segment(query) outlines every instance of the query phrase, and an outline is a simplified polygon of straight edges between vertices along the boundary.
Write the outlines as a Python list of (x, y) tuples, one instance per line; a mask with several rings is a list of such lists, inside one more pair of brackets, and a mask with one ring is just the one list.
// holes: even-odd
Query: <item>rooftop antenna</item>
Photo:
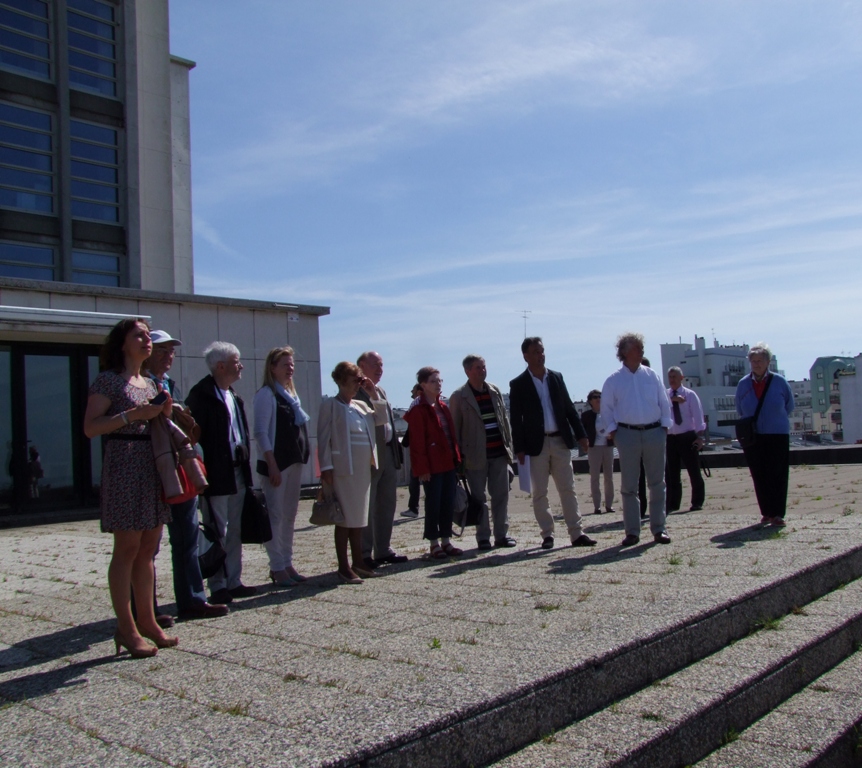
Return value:
[(527, 319), (528, 315), (533, 311), (524, 309), (519, 311), (524, 320), (524, 338), (528, 337), (527, 336)]

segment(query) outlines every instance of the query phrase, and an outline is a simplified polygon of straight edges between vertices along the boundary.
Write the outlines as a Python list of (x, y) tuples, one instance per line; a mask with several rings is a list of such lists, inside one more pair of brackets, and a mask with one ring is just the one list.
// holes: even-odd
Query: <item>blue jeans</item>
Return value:
[(205, 595), (198, 557), (198, 520), (197, 497), (187, 502), (171, 505), (172, 521), (167, 524), (170, 539), (174, 590), (177, 607), (180, 612), (191, 609), (205, 600)]
[(431, 474), (429, 482), (423, 483), (425, 497), (424, 538), (432, 541), (441, 538), (451, 538), (456, 486), (457, 482), (455, 469), (444, 472)]

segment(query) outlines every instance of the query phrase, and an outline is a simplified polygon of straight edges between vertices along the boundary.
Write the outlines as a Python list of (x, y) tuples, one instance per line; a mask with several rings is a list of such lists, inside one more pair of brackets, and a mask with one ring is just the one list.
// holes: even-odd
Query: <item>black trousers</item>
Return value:
[(755, 444), (743, 449), (750, 470), (760, 511), (763, 517), (785, 518), (789, 476), (789, 435), (781, 434), (757, 434)]
[(705, 485), (700, 469), (700, 464), (698, 452), (693, 446), (698, 436), (694, 430), (677, 435), (668, 434), (666, 445), (666, 484), (667, 488), (666, 505), (667, 512), (679, 511), (682, 501), (682, 492), (681, 473), (682, 465), (686, 468), (692, 488), (691, 505), (697, 507), (703, 506), (705, 499)]

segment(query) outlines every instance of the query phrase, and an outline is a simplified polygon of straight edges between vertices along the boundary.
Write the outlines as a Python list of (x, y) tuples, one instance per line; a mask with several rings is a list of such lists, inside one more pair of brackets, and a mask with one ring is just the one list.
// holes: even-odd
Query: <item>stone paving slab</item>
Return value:
[[(515, 490), (510, 503), (510, 535), (518, 540), (518, 548), (479, 553), (467, 529), (464, 558), (438, 562), (423, 559), (422, 521), (396, 517), (393, 547), (411, 557), (410, 563), (382, 568), (383, 576), (356, 587), (338, 585), (331, 530), (306, 526), (311, 502), (301, 502), (294, 563), (310, 582), (282, 591), (267, 585), (268, 566), (262, 546), (245, 547), (243, 582), (263, 587), (260, 596), (235, 602), (228, 617), (177, 626), (181, 646), (147, 660), (111, 659), (113, 624), (105, 579), (112, 539), (91, 522), (0, 530), (0, 757), (19, 755), (16, 736), (30, 715), (34, 732), (45, 733), (46, 747), (9, 764), (58, 765), (47, 745), (73, 742), (81, 764), (133, 765), (136, 758), (172, 765), (320, 765), (359, 758), (412, 739), (424, 740), (438, 754), (446, 749), (433, 732), (522, 695), (526, 733), (530, 716), (529, 693), (595, 658), (641, 642), (754, 593), (802, 569), (862, 547), (862, 466), (793, 467), (786, 530), (755, 529), (759, 516), (747, 470), (718, 468), (707, 482), (707, 503), (704, 511), (669, 516), (670, 546), (654, 546), (647, 527), (640, 546), (621, 551), (622, 525), (618, 515), (584, 515), (585, 530), (600, 542), (594, 550), (571, 549), (562, 523), (558, 523), (556, 550), (544, 552), (528, 497)], [(158, 561), (160, 605), (172, 610), (169, 544), (166, 537)], [(588, 477), (576, 478), (583, 509), (589, 510)], [(454, 765), (469, 745), (450, 744)], [(398, 510), (407, 508), (402, 488)], [(74, 718), (59, 714), (77, 708)], [(142, 692), (130, 703), (129, 691)], [(145, 719), (160, 709), (157, 721)]]

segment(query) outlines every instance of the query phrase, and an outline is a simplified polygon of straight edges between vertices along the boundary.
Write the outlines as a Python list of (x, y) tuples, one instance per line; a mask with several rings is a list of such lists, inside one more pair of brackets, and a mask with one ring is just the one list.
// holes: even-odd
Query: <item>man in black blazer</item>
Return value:
[(547, 496), (549, 476), (553, 477), (560, 499), (572, 546), (593, 546), (597, 543), (583, 533), (575, 489), (571, 453), (577, 442), (585, 452), (588, 446), (588, 439), (568, 392), (561, 373), (546, 369), (544, 347), (540, 337), (527, 337), (520, 346), (528, 368), (510, 383), (510, 403), (513, 446), (521, 466), (525, 465), (525, 456), (530, 456), (529, 467), (534, 513), (540, 527), (544, 550), (554, 547), (554, 522)]

